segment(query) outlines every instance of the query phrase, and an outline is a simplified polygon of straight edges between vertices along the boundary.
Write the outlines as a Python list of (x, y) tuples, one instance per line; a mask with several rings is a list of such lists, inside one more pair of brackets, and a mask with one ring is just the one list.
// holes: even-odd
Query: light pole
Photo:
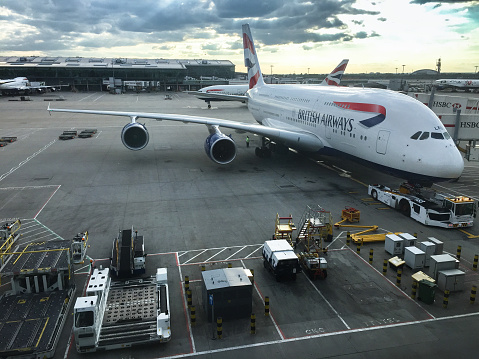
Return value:
[(405, 65), (402, 65), (403, 69), (402, 72), (404, 75), (404, 71)]

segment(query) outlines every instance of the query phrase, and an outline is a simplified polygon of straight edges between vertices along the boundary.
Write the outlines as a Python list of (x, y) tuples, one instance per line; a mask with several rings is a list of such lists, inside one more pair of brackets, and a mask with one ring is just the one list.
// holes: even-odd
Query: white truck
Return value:
[(86, 296), (77, 298), (74, 308), (74, 322), (73, 329), (77, 351), (82, 353), (130, 347), (134, 345), (156, 342), (168, 342), (171, 338), (169, 299), (167, 272), (167, 268), (158, 268), (155, 277), (139, 279), (131, 279), (124, 281), (111, 281), (109, 268), (95, 269), (90, 277), (86, 291)]
[(477, 205), (474, 199), (464, 196), (455, 196), (430, 189), (422, 189), (409, 184), (404, 184), (400, 186), (399, 190), (394, 190), (388, 187), (378, 184), (368, 185), (368, 193), (372, 198), (398, 210), (405, 215), (425, 225), (447, 228), (469, 227), (473, 225), (473, 220), (476, 214), (476, 209)]
[(298, 257), (287, 240), (269, 240), (264, 243), (262, 254), (263, 258), (264, 267), (272, 272), (278, 282), (282, 278), (289, 277), (295, 280), (297, 273), (301, 273), (301, 268)]

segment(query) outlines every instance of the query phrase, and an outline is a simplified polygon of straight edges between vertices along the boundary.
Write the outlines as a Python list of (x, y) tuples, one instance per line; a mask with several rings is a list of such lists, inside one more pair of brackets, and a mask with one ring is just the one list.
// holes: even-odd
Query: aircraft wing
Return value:
[(131, 112), (107, 111), (67, 109), (52, 109), (49, 104), (47, 111), (52, 112), (64, 112), (85, 114), (102, 115), (119, 116), (130, 117), (132, 124), (139, 118), (146, 118), (158, 120), (163, 120), (176, 121), (186, 123), (190, 123), (203, 124), (207, 126), (216, 126), (252, 133), (270, 138), (272, 140), (277, 141), (286, 145), (294, 145), (302, 149), (310, 151), (316, 151), (324, 147), (323, 143), (320, 138), (310, 132), (302, 131), (296, 131), (285, 129), (276, 128), (255, 124), (246, 123), (214, 118), (202, 117), (174, 114)]
[(245, 95), (231, 95), (215, 93), (207, 93), (196, 91), (189, 91), (188, 93), (195, 96), (200, 99), (215, 99), (225, 101), (234, 101), (247, 102), (249, 98)]

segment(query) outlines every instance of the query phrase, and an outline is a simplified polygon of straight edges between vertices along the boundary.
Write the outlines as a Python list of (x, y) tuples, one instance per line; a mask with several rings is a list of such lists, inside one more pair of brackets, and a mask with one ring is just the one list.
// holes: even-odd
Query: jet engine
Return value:
[(232, 138), (222, 133), (216, 127), (211, 131), (212, 133), (206, 138), (205, 145), (205, 149), (206, 153), (211, 160), (219, 164), (227, 164), (233, 161), (236, 156), (236, 147), (235, 143)]
[(140, 150), (146, 147), (149, 141), (149, 133), (144, 125), (136, 122), (128, 123), (122, 130), (121, 135), (121, 140), (125, 147), (131, 150)]

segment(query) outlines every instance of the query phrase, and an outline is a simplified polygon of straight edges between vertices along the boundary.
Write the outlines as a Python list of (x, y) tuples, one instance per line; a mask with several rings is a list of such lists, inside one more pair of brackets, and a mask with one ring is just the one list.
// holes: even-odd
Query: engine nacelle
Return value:
[(205, 149), (206, 153), (211, 160), (219, 164), (227, 164), (233, 161), (236, 156), (236, 147), (235, 143), (232, 138), (218, 131), (216, 131), (207, 137), (205, 143)]
[(133, 122), (128, 124), (122, 129), (121, 136), (121, 140), (125, 147), (131, 150), (140, 150), (146, 147), (149, 141), (149, 134), (145, 126), (137, 122)]

